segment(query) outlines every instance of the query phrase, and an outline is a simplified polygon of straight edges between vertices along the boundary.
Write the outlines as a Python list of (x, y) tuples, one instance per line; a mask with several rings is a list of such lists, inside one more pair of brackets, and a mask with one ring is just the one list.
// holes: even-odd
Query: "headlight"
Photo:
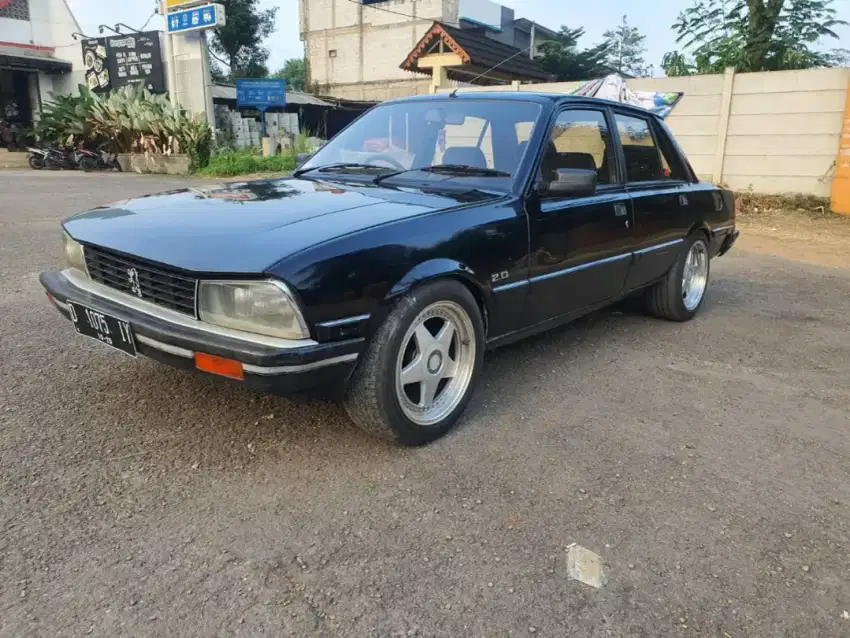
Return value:
[(67, 233), (63, 232), (63, 236), (64, 250), (67, 263), (70, 267), (74, 268), (86, 273), (86, 265), (83, 248), (79, 243), (70, 237)]
[(200, 281), (198, 302), (199, 318), (203, 321), (223, 327), (287, 339), (309, 339), (309, 333), (296, 303), (286, 287), (281, 283), (266, 281), (248, 282), (230, 281)]

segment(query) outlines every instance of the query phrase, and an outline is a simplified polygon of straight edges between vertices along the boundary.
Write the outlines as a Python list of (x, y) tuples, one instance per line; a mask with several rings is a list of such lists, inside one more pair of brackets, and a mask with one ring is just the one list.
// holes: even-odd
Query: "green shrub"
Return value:
[(268, 157), (264, 157), (255, 150), (239, 150), (225, 149), (211, 157), (206, 167), (199, 170), (200, 175), (214, 177), (226, 177), (268, 172), (289, 172), (295, 169), (296, 163), (295, 152), (287, 151), (283, 154)]
[(181, 108), (173, 106), (166, 96), (151, 93), (140, 83), (134, 86), (127, 86), (104, 95), (95, 94), (84, 85), (79, 85), (79, 96), (55, 96), (43, 106), (40, 118), (33, 129), (40, 140), (63, 145), (71, 145), (82, 142), (93, 146), (108, 142), (114, 152), (123, 153), (132, 152), (162, 154), (188, 153), (195, 167), (203, 167), (208, 160), (212, 142), (212, 131), (205, 121), (189, 116)]

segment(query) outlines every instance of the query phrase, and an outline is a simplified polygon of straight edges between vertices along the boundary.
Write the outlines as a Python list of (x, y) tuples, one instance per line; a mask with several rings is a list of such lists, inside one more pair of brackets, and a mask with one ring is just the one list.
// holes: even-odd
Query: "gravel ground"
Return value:
[[(73, 211), (186, 182), (136, 176), (0, 172), (0, 626), (0, 635), (89, 635), (503, 636), (834, 636), (850, 634), (848, 562), (850, 505), (847, 371), (850, 366), (850, 270), (830, 269), (740, 250), (717, 262), (702, 315), (688, 325), (666, 323), (615, 309), (488, 355), (483, 383), (459, 429), (441, 442), (416, 450), (398, 449), (367, 437), (349, 425), (338, 405), (257, 396), (223, 380), (180, 372), (144, 359), (133, 361), (77, 336), (45, 299), (37, 282), (38, 271), (60, 265), (59, 220)], [(599, 554), (608, 566), (608, 585), (598, 590), (567, 578), (566, 548), (575, 542)]]

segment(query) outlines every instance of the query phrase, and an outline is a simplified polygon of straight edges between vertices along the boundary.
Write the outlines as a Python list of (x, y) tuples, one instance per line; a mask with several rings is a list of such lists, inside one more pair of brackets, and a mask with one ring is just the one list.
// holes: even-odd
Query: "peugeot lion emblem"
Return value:
[(141, 286), (137, 269), (133, 268), (129, 268), (127, 271), (128, 278), (130, 285), (132, 293), (140, 298), (143, 296)]

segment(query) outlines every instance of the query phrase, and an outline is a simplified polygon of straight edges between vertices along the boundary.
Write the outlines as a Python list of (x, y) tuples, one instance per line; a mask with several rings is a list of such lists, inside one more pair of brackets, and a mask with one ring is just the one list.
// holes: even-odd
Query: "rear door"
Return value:
[(611, 133), (611, 118), (607, 108), (595, 108), (583, 106), (565, 109), (559, 113), (551, 130), (541, 162), (540, 182), (551, 181), (553, 170), (560, 168), (592, 169), (598, 171), (597, 193), (590, 197), (552, 198), (534, 194), (527, 200), (531, 231), (531, 292), (528, 323), (533, 324), (571, 313), (615, 297), (622, 293), (631, 262), (632, 216), (629, 196), (620, 177), (619, 165)]
[(635, 259), (625, 288), (631, 290), (659, 278), (672, 266), (681, 248), (680, 244), (690, 228), (690, 190), (686, 172), (662, 130), (655, 125), (654, 116), (645, 116), (613, 109), (617, 138), (622, 149), (627, 191), (631, 199), (634, 215), (634, 241)]

